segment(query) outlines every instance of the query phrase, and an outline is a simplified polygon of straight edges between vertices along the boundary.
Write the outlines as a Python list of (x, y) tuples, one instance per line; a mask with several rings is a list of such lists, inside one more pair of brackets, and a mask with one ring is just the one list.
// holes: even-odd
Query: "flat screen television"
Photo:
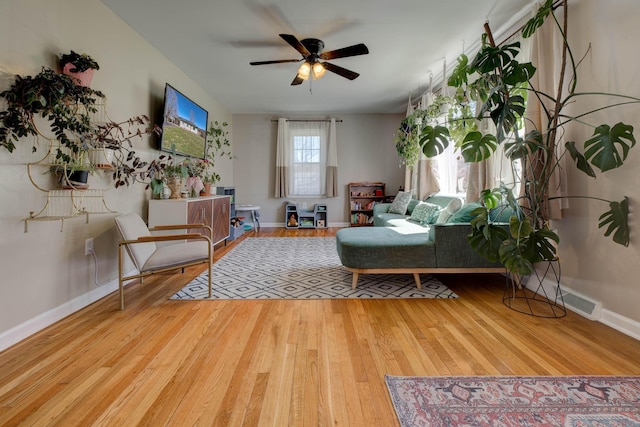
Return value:
[(167, 83), (165, 89), (162, 131), (160, 149), (180, 155), (199, 158), (205, 158), (206, 152), (206, 140), (208, 117), (208, 112), (183, 94)]

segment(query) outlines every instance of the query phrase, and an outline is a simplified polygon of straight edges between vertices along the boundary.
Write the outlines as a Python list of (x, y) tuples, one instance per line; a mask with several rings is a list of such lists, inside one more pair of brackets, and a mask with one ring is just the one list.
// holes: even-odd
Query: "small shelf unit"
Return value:
[(373, 206), (377, 203), (385, 202), (385, 183), (379, 182), (356, 182), (348, 184), (349, 200), (349, 209), (350, 226), (354, 227), (361, 226), (373, 226)]
[(327, 220), (327, 204), (316, 204), (313, 209), (309, 210), (307, 209), (299, 208), (297, 204), (290, 204), (292, 203), (286, 205), (285, 214), (285, 227), (289, 229), (306, 228), (327, 228), (328, 225)]

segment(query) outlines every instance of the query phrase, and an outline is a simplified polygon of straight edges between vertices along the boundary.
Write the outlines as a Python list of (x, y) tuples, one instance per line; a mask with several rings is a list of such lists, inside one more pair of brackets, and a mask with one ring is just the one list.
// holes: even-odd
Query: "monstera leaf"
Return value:
[(488, 158), (494, 153), (497, 147), (497, 142), (496, 137), (490, 134), (483, 135), (480, 131), (471, 131), (465, 137), (461, 145), (461, 152), (465, 162), (479, 162)]
[(520, 95), (508, 97), (505, 101), (501, 101), (497, 103), (490, 113), (491, 118), (496, 126), (497, 130), (497, 140), (500, 144), (510, 132), (516, 130), (518, 119), (524, 115), (526, 107), (524, 98)]
[(628, 222), (629, 205), (628, 197), (625, 197), (622, 202), (610, 202), (610, 210), (606, 212), (599, 217), (599, 229), (609, 225), (604, 235), (608, 237), (611, 233), (615, 231), (613, 238), (614, 242), (629, 247), (629, 236), (630, 234)]
[(534, 34), (537, 29), (542, 26), (546, 17), (547, 17), (552, 10), (553, 4), (553, 0), (546, 0), (545, 4), (540, 7), (537, 12), (535, 16), (528, 21), (523, 28), (522, 33), (523, 37), (527, 38)]
[(458, 62), (456, 66), (448, 80), (448, 85), (455, 87), (460, 87), (468, 82), (468, 58), (465, 54), (461, 54), (458, 58)]
[(522, 255), (522, 245), (517, 242), (519, 241), (512, 239), (508, 239), (503, 241), (499, 249), (499, 255), (500, 261), (509, 272), (516, 273), (522, 276), (530, 275), (534, 270), (534, 266), (527, 258)]
[[(621, 122), (616, 124), (611, 128), (607, 125), (601, 125), (596, 128), (592, 137), (584, 143), (585, 147), (585, 158), (598, 168), (603, 172), (621, 166), (626, 159), (629, 151), (636, 143), (633, 133), (633, 126)], [(616, 144), (620, 146), (621, 152), (616, 148)]]
[(471, 214), (475, 216), (471, 223), (472, 232), (467, 237), (470, 246), (481, 256), (492, 262), (497, 262), (500, 260), (499, 249), (505, 239), (509, 239), (509, 234), (505, 228), (498, 226), (489, 223), (488, 215), (489, 211), (484, 207), (480, 207), (473, 210)]
[(595, 172), (585, 157), (579, 152), (575, 146), (575, 142), (569, 140), (565, 145), (566, 149), (570, 154), (575, 163), (577, 168), (582, 171), (589, 176), (595, 178), (596, 176)]
[(505, 155), (511, 160), (522, 159), (532, 153), (536, 152), (543, 144), (542, 135), (538, 130), (532, 130), (522, 139), (517, 137), (514, 142), (505, 143)]
[(442, 153), (449, 146), (449, 131), (446, 127), (437, 125), (437, 126), (426, 125), (423, 129), (421, 136), (420, 142), (423, 147), (423, 153), (428, 157), (434, 157)]

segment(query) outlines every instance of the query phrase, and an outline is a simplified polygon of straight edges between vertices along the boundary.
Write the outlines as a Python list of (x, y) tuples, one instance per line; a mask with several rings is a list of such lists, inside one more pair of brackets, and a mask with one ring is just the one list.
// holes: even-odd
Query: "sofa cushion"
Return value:
[(348, 267), (355, 268), (421, 268), (436, 267), (434, 243), (429, 240), (429, 234), (425, 232), (408, 232), (405, 227), (376, 227), (372, 228), (362, 227), (341, 229), (336, 234), (337, 251), (342, 264)]
[(436, 223), (435, 222), (442, 208), (437, 205), (425, 202), (419, 202), (413, 211), (409, 219), (410, 220), (423, 225)]
[(442, 224), (447, 223), (451, 216), (455, 213), (461, 208), (463, 204), (462, 199), (458, 198), (452, 198), (445, 207), (440, 213), (436, 221), (437, 224)]
[(507, 205), (502, 205), (492, 209), (489, 213), (489, 219), (494, 222), (505, 223), (509, 223), (511, 216), (516, 215), (514, 209)]
[(481, 204), (476, 202), (471, 202), (473, 203), (468, 203), (464, 205), (456, 212), (449, 218), (448, 223), (470, 223), (477, 215), (471, 214), (474, 210), (482, 206)]
[(407, 191), (399, 191), (395, 197), (394, 200), (389, 209), (389, 212), (403, 215), (407, 213), (407, 208), (411, 200), (412, 196), (412, 191), (411, 190)]

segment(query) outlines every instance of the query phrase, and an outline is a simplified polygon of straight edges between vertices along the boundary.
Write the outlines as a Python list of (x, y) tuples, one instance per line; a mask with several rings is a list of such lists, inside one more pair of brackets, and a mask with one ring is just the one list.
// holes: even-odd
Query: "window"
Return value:
[(290, 134), (291, 140), (292, 159), (291, 164), (292, 167), (290, 188), (292, 188), (293, 195), (308, 196), (316, 196), (324, 194), (323, 186), (324, 178), (324, 156), (321, 154), (326, 151), (322, 145), (320, 136), (317, 131), (309, 129), (292, 129)]
[(338, 196), (337, 183), (337, 151), (335, 119), (325, 120), (288, 120), (281, 117), (278, 122), (275, 187), (275, 197), (279, 198), (288, 197), (334, 197)]

